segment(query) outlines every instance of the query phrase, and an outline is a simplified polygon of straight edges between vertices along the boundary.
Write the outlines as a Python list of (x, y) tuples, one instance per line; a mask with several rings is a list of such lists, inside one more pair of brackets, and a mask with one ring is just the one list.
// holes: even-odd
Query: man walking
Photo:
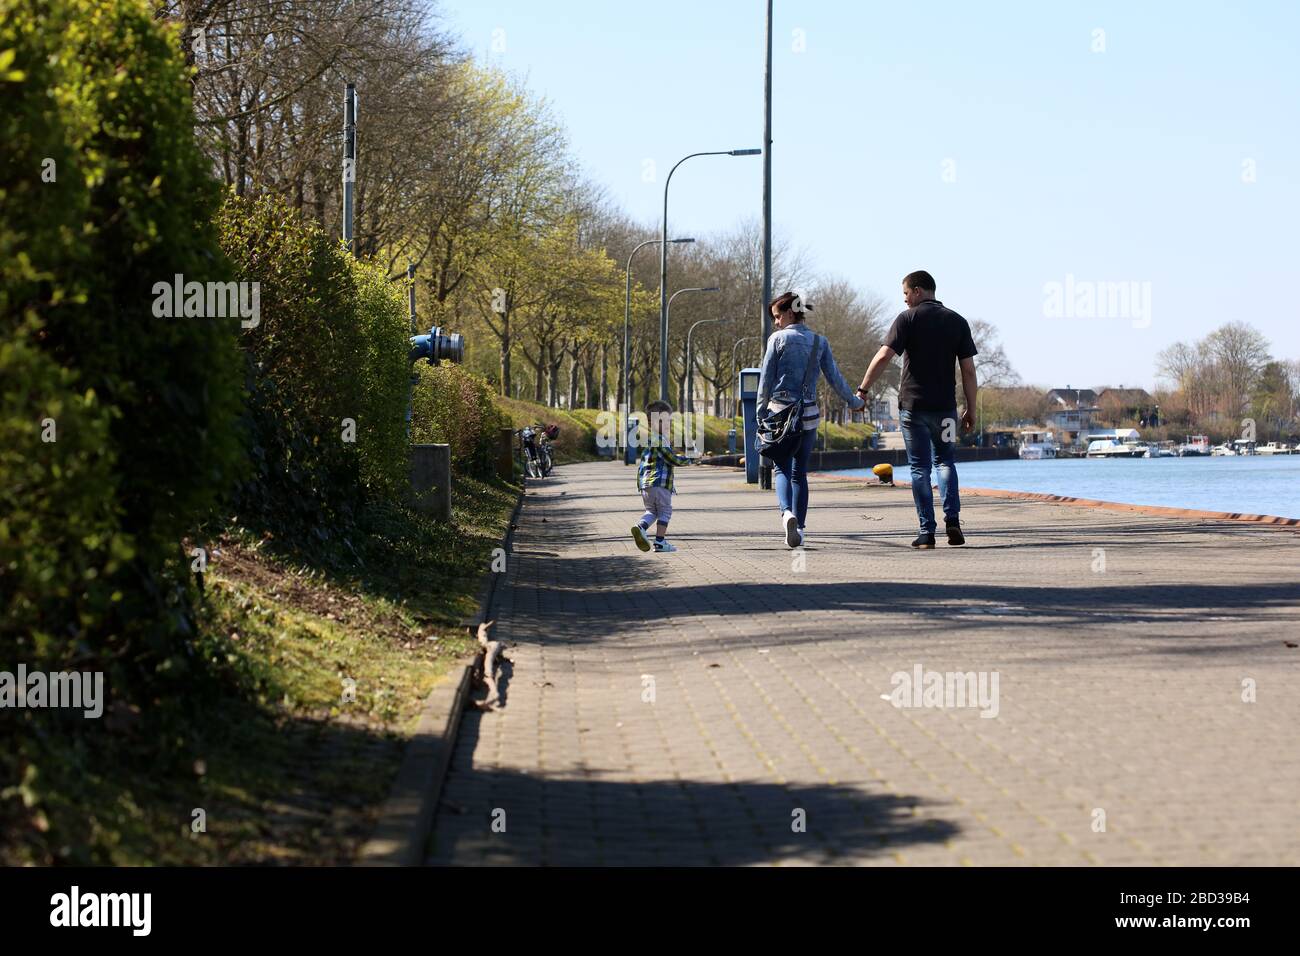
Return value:
[[(882, 345), (872, 360), (858, 392), (864, 397), (896, 354), (904, 354), (899, 396), (901, 426), (911, 473), (911, 487), (921, 531), (911, 546), (920, 549), (934, 549), (936, 525), (931, 479), (932, 469), (937, 461), (940, 491), (949, 546), (966, 543), (959, 522), (960, 505), (958, 480), (954, 457), (959, 425), (964, 432), (973, 429), (977, 384), (973, 357), (977, 354), (967, 320), (935, 299), (936, 282), (928, 272), (916, 270), (903, 279), (903, 295), (908, 308), (897, 316)], [(966, 407), (959, 416), (956, 405), (954, 368), (959, 365)]]

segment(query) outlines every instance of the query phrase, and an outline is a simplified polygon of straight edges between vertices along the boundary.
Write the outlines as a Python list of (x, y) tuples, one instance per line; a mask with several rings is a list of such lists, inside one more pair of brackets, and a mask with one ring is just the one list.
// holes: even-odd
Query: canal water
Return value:
[[(1060, 459), (1037, 461), (1015, 460), (959, 463), (957, 469), (961, 486), (1052, 494), (1122, 503), (1300, 518), (1300, 455), (1133, 459)], [(839, 475), (871, 477), (868, 468), (835, 472)], [(907, 481), (909, 474), (906, 465), (896, 468), (897, 477)]]

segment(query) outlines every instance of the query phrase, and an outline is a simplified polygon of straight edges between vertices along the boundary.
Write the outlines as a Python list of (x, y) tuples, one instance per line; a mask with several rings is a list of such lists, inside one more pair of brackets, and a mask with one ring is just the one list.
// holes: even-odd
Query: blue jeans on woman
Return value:
[(779, 505), (783, 513), (788, 510), (795, 513), (800, 530), (804, 529), (808, 505), (808, 492), (807, 469), (810, 456), (814, 448), (816, 430), (806, 429), (801, 432), (799, 441), (791, 456), (783, 462), (773, 464), (776, 470), (774, 480)]
[(901, 429), (906, 447), (911, 476), (911, 488), (922, 534), (934, 534), (936, 527), (931, 479), (932, 469), (937, 465), (943, 511), (947, 522), (958, 522), (960, 509), (959, 488), (954, 456), (956, 441), (944, 441), (945, 432), (956, 438), (960, 420), (955, 408), (948, 412), (900, 410)]

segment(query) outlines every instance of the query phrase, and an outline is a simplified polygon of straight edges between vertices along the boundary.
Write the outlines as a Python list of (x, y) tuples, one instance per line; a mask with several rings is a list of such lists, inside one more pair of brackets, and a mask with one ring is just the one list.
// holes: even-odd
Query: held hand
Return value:
[(963, 431), (968, 432), (973, 431), (975, 427), (975, 422), (974, 415), (971, 409), (967, 408), (961, 413), (961, 423)]

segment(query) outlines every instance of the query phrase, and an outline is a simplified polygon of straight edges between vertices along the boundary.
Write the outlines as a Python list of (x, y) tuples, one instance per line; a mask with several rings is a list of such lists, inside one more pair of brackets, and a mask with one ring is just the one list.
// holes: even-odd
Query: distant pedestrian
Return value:
[(776, 470), (774, 481), (785, 542), (792, 549), (804, 544), (808, 497), (807, 468), (820, 419), (816, 387), (821, 374), (854, 410), (864, 407), (865, 401), (854, 394), (836, 366), (829, 342), (805, 325), (805, 311), (811, 311), (796, 293), (786, 292), (772, 300), (769, 307), (776, 328), (768, 341), (762, 364), (757, 401), (758, 414), (761, 420), (781, 413), (795, 403), (801, 403), (802, 434), (790, 455), (773, 461)]
[[(927, 271), (909, 273), (902, 282), (907, 309), (898, 315), (869, 367), (858, 392), (865, 395), (897, 353), (904, 356), (899, 396), (901, 426), (911, 473), (911, 487), (921, 532), (911, 545), (919, 549), (934, 549), (936, 525), (931, 477), (936, 460), (948, 543), (955, 546), (966, 543), (960, 525), (960, 499), (955, 457), (958, 430), (973, 430), (977, 388), (974, 357), (977, 353), (967, 320), (935, 299), (936, 282)], [(955, 372), (959, 366), (966, 406), (959, 416), (956, 405)]]
[(674, 467), (689, 463), (673, 451), (668, 437), (671, 407), (666, 401), (654, 401), (647, 408), (649, 419), (649, 435), (640, 453), (637, 476), (638, 487), (646, 510), (639, 522), (631, 528), (631, 533), (639, 549), (648, 552), (653, 547), (646, 533), (654, 525), (653, 551), (658, 552), (673, 552), (677, 550), (666, 538), (668, 524), (672, 514), (672, 498), (675, 493)]

